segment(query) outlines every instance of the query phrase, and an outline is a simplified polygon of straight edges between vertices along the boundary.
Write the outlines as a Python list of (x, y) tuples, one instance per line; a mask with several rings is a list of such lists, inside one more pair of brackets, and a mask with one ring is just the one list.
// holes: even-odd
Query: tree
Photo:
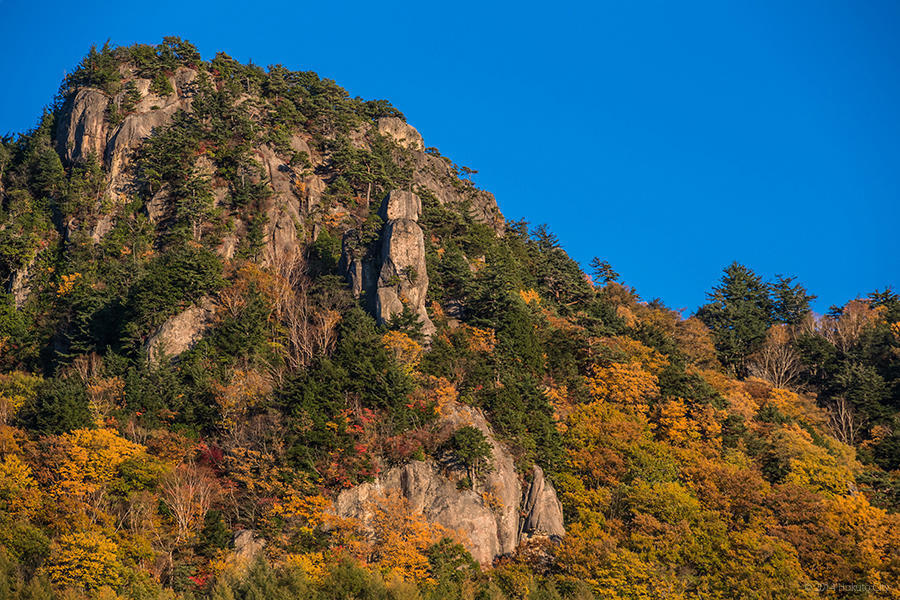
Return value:
[(472, 426), (464, 426), (454, 432), (448, 442), (448, 446), (460, 462), (466, 468), (469, 479), (473, 482), (479, 471), (490, 465), (492, 454), (492, 446), (483, 432)]
[(766, 339), (766, 333), (774, 321), (774, 307), (769, 295), (769, 288), (761, 278), (748, 268), (735, 262), (725, 269), (720, 285), (714, 287), (712, 292), (708, 294), (709, 303), (699, 308), (696, 315), (712, 330), (720, 360), (738, 374), (746, 374), (746, 358), (760, 348)]
[(161, 483), (162, 500), (171, 511), (176, 525), (176, 544), (186, 540), (194, 532), (198, 530), (207, 512), (218, 495), (219, 487), (215, 479), (207, 469), (194, 464), (183, 464), (178, 466), (165, 477)]
[(616, 272), (608, 261), (602, 260), (598, 257), (594, 257), (591, 261), (590, 265), (593, 278), (596, 283), (602, 282), (604, 284), (619, 280), (619, 273)]
[(64, 535), (55, 541), (51, 549), (50, 563), (48, 569), (51, 578), (58, 587), (77, 586), (89, 591), (105, 585), (116, 585), (120, 578), (120, 567), (117, 557), (118, 545), (101, 532), (93, 531), (78, 531)]
[(760, 350), (751, 356), (748, 361), (747, 368), (748, 374), (769, 382), (776, 387), (783, 388), (789, 387), (796, 382), (802, 371), (802, 363), (799, 355), (793, 347), (791, 342), (790, 331), (786, 325), (777, 325), (770, 328), (765, 341)]
[(810, 313), (810, 303), (816, 296), (808, 294), (806, 289), (800, 284), (792, 284), (796, 277), (777, 275), (775, 283), (771, 284), (771, 293), (773, 301), (773, 316), (776, 321), (790, 325), (797, 325), (803, 321), (804, 317)]

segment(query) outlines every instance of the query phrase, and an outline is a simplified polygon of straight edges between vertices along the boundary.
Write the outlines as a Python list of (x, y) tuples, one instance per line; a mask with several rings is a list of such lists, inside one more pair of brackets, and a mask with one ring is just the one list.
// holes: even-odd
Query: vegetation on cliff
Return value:
[[(223, 53), (206, 62), (188, 42), (169, 37), (159, 45), (93, 49), (61, 85), (59, 97), (33, 130), (0, 142), (0, 490), (0, 597), (25, 598), (590, 598), (897, 598), (900, 585), (900, 296), (878, 290), (818, 317), (809, 311), (810, 294), (787, 276), (767, 283), (745, 266), (732, 264), (697, 315), (687, 318), (621, 284), (609, 263), (596, 259), (593, 279), (582, 272), (547, 228), (502, 221), (491, 196), (469, 181), (470, 170), (419, 144), (400, 113), (384, 100), (364, 101), (312, 73), (240, 64)], [(460, 533), (426, 521), (405, 498), (389, 494), (377, 500), (370, 523), (339, 517), (330, 508), (337, 493), (412, 459), (464, 465), (463, 489), (492, 468), (490, 445), (476, 427), (445, 428), (442, 419), (455, 402), (479, 408), (513, 455), (522, 477), (539, 463), (562, 501), (567, 534), (562, 539), (524, 538), (517, 551), (483, 567), (474, 562)], [(395, 189), (417, 194), (427, 273), (427, 313), (437, 330), (429, 338), (412, 306), (379, 324), (365, 280), (382, 259), (382, 198)], [(348, 285), (350, 265), (359, 264), (359, 286)], [(426, 277), (408, 270), (400, 275), (412, 286)], [(496, 508), (497, 497), (485, 492), (483, 505)]]

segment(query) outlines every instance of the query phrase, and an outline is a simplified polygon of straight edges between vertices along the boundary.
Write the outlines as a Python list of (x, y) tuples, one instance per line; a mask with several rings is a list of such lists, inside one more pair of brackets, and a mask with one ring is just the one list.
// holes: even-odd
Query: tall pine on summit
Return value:
[(774, 313), (774, 305), (769, 294), (769, 286), (750, 269), (735, 262), (725, 269), (720, 285), (714, 287), (712, 292), (708, 294), (709, 302), (698, 309), (697, 316), (712, 330), (717, 352), (722, 363), (739, 374), (743, 372), (745, 359), (761, 347), (766, 337), (766, 332), (775, 320)]

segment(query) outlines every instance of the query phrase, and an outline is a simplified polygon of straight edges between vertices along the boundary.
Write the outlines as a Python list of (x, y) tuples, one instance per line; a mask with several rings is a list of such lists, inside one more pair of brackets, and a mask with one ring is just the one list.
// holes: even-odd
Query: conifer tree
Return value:
[(766, 283), (750, 269), (735, 262), (725, 269), (720, 285), (716, 286), (708, 296), (709, 302), (698, 310), (697, 315), (713, 332), (717, 352), (721, 362), (740, 374), (744, 373), (744, 361), (751, 354), (760, 348), (765, 340), (767, 330), (774, 323), (774, 305), (769, 296), (769, 289)]

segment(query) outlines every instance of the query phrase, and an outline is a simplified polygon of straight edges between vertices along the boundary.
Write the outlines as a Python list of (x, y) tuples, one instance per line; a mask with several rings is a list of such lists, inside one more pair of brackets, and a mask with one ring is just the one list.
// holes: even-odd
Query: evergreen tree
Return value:
[(590, 263), (591, 271), (595, 284), (606, 284), (614, 281), (618, 281), (620, 276), (619, 273), (614, 270), (609, 262), (598, 257), (594, 257)]
[(751, 354), (760, 348), (765, 339), (767, 330), (774, 323), (774, 305), (769, 296), (769, 289), (765, 282), (750, 269), (735, 262), (725, 269), (720, 285), (716, 286), (708, 296), (709, 302), (697, 310), (697, 316), (712, 330), (718, 355), (721, 362), (742, 375), (744, 369), (744, 361)]
[(799, 283), (795, 284), (793, 282), (796, 278), (792, 276), (788, 277), (776, 275), (777, 281), (771, 285), (771, 292), (773, 303), (773, 316), (776, 321), (790, 325), (795, 325), (801, 322), (804, 317), (810, 313), (810, 303), (816, 296), (808, 294), (806, 289)]

